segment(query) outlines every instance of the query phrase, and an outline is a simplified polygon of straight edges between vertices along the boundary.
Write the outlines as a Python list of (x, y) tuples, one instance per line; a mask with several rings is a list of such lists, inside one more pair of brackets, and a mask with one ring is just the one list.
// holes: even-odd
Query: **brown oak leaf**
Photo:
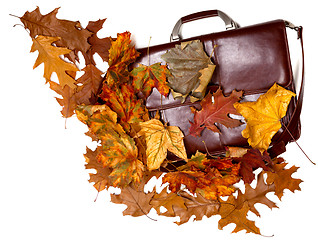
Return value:
[(248, 203), (246, 202), (243, 203), (243, 206), (238, 207), (237, 202), (236, 204), (236, 199), (231, 194), (227, 200), (227, 201), (220, 200), (220, 204), (219, 213), (217, 214), (221, 215), (221, 218), (218, 223), (219, 227), (220, 231), (221, 230), (226, 226), (229, 224), (233, 223), (236, 225), (234, 230), (232, 231), (233, 233), (238, 232), (242, 230), (246, 230), (247, 233), (251, 232), (256, 234), (260, 234), (260, 231), (258, 227), (256, 227), (255, 222), (248, 219), (247, 216), (249, 209)]
[(238, 92), (234, 89), (231, 94), (225, 98), (220, 88), (213, 94), (214, 102), (212, 102), (212, 94), (209, 92), (201, 102), (202, 109), (199, 111), (195, 111), (194, 118), (193, 122), (190, 121), (191, 125), (189, 131), (190, 135), (195, 136), (200, 136), (202, 131), (205, 127), (212, 131), (220, 133), (220, 131), (214, 123), (219, 123), (229, 128), (233, 128), (241, 125), (242, 123), (240, 120), (234, 119), (229, 116), (229, 114), (240, 115), (236, 110), (233, 105), (234, 103), (239, 101), (242, 97), (243, 91)]
[[(208, 218), (218, 213), (219, 207), (220, 205), (218, 201), (212, 200), (207, 199), (198, 193), (197, 196), (193, 196), (189, 194), (184, 191), (181, 191), (177, 194), (183, 198), (186, 208), (181, 207), (176, 205), (172, 206), (175, 216), (179, 216), (180, 217), (180, 221), (175, 223), (179, 225), (183, 224), (189, 221), (190, 219), (193, 215), (195, 216), (194, 221), (198, 221), (202, 220), (205, 215)], [(170, 215), (166, 214), (162, 214), (162, 215), (171, 217)]]
[(89, 22), (86, 28), (89, 31), (93, 33), (88, 39), (88, 43), (91, 45), (87, 52), (82, 54), (84, 56), (86, 63), (86, 65), (91, 64), (96, 65), (95, 60), (94, 62), (93, 56), (96, 52), (103, 60), (104, 61), (108, 61), (109, 59), (109, 50), (111, 46), (111, 40), (113, 40), (109, 37), (104, 38), (100, 39), (97, 35), (98, 31), (101, 30), (104, 23), (106, 19), (99, 19), (101, 20), (93, 21), (89, 21)]
[(88, 38), (93, 34), (91, 32), (83, 28), (79, 22), (70, 21), (56, 18), (59, 8), (56, 8), (48, 14), (44, 15), (41, 14), (38, 6), (34, 11), (30, 12), (27, 11), (20, 19), (23, 24), (24, 24), (25, 28), (29, 29), (31, 37), (34, 38), (39, 35), (54, 37), (59, 37), (59, 39), (56, 43), (56, 45), (61, 47), (65, 47), (73, 51), (74, 56), (69, 57), (73, 61), (78, 60), (77, 51), (80, 51), (84, 53), (88, 50), (90, 46), (88, 42)]
[(168, 187), (165, 187), (159, 194), (155, 194), (152, 199), (150, 203), (157, 212), (159, 216), (160, 214), (161, 216), (160, 207), (165, 207), (167, 210), (168, 211), (164, 213), (166, 217), (167, 215), (174, 216), (175, 216), (174, 207), (182, 208), (187, 209), (183, 198), (177, 194), (172, 192), (168, 193), (167, 190)]
[(151, 177), (156, 175), (150, 174), (145, 174), (138, 185), (136, 184), (130, 184), (130, 185), (126, 187), (121, 189), (121, 193), (119, 194), (111, 194), (111, 201), (114, 203), (119, 204), (123, 204), (127, 205), (127, 208), (123, 211), (123, 215), (130, 215), (136, 217), (145, 215), (148, 217), (147, 215), (153, 207), (150, 203), (155, 193), (155, 190), (146, 193), (144, 190), (145, 185)]
[(109, 168), (104, 166), (103, 163), (98, 160), (98, 156), (102, 150), (102, 147), (98, 147), (95, 151), (90, 150), (92, 149), (87, 148), (87, 152), (84, 155), (86, 162), (85, 168), (88, 169), (92, 169), (96, 170), (96, 173), (89, 173), (90, 178), (89, 181), (91, 184), (93, 181), (95, 189), (99, 192), (105, 189), (108, 189), (109, 186), (111, 186), (111, 182), (109, 178), (109, 176), (112, 170)]
[[(267, 184), (271, 184), (274, 183), (275, 185), (275, 195), (281, 200), (283, 193), (285, 189), (289, 189), (291, 192), (295, 192), (295, 190), (301, 190), (299, 185), (303, 181), (300, 179), (296, 179), (291, 176), (292, 174), (296, 172), (299, 167), (293, 166), (289, 169), (285, 168), (287, 164), (286, 162), (283, 162), (279, 163), (275, 163), (273, 166), (273, 171), (268, 171), (266, 172), (268, 176), (266, 180)], [(279, 162), (283, 160), (284, 159), (280, 159), (279, 161), (275, 160), (275, 162)]]
[(101, 75), (103, 73), (97, 67), (92, 64), (88, 64), (84, 69), (81, 69), (85, 72), (78, 80), (77, 78), (77, 83), (84, 84), (78, 87), (77, 86), (76, 97), (76, 101), (78, 105), (82, 104), (87, 105), (95, 104), (97, 101), (97, 96), (99, 92), (102, 82), (103, 79)]
[(52, 81), (49, 81), (50, 87), (51, 89), (63, 97), (61, 98), (56, 98), (56, 99), (62, 108), (61, 112), (63, 117), (67, 118), (72, 116), (77, 106), (77, 102), (75, 94), (75, 89), (70, 88), (68, 85), (64, 86), (64, 88), (60, 85)]
[(249, 184), (245, 184), (245, 191), (244, 195), (239, 189), (238, 193), (237, 202), (237, 206), (243, 206), (244, 202), (247, 202), (250, 209), (255, 214), (260, 217), (260, 213), (256, 210), (255, 205), (256, 203), (260, 203), (265, 205), (269, 207), (270, 209), (275, 208), (277, 208), (277, 206), (273, 201), (269, 200), (266, 196), (267, 193), (275, 191), (275, 185), (273, 184), (269, 184), (269, 185), (264, 182), (264, 172), (262, 172), (258, 174), (256, 186), (254, 190)]

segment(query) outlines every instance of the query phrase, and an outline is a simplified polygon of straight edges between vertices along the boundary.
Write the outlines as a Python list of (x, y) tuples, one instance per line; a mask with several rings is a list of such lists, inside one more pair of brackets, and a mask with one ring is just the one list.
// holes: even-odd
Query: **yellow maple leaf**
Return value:
[(235, 103), (234, 106), (239, 113), (245, 118), (247, 124), (245, 129), (242, 132), (242, 136), (248, 139), (249, 145), (260, 150), (262, 152), (268, 149), (272, 138), (281, 127), (281, 123), (280, 121), (286, 114), (287, 109), (290, 101), (292, 97), (297, 94), (283, 88), (275, 83), (266, 93), (260, 96), (256, 102), (251, 102)]
[(40, 64), (44, 63), (44, 77), (48, 83), (50, 81), (52, 73), (55, 72), (57, 75), (60, 84), (63, 88), (66, 84), (67, 85), (72, 88), (76, 88), (75, 81), (75, 72), (79, 70), (74, 64), (66, 62), (59, 57), (62, 55), (68, 54), (72, 51), (66, 48), (52, 46), (54, 45), (51, 44), (61, 39), (58, 37), (52, 37), (40, 35), (33, 39), (32, 38), (33, 44), (31, 48), (31, 52), (39, 51), (39, 54), (37, 58), (33, 67), (34, 68), (38, 67)]
[(155, 119), (151, 119), (151, 120), (144, 122), (139, 123), (141, 129), (136, 136), (145, 136), (147, 149), (146, 148), (147, 162), (147, 166), (150, 171), (159, 168), (161, 164), (165, 159), (167, 155), (167, 150), (168, 150), (177, 156), (187, 161), (187, 156), (183, 140), (184, 135), (178, 127), (174, 126), (166, 126), (162, 124), (159, 120)]

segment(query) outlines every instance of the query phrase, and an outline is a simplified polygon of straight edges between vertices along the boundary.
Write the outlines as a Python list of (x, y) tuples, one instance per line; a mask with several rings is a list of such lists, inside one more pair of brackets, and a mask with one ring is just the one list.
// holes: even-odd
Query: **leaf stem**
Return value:
[(316, 165), (317, 164), (313, 162), (310, 158), (305, 152), (302, 148), (297, 142), (293, 135), (292, 134), (283, 122), (282, 120), (281, 123), (285, 129), (289, 134), (293, 140), (302, 152), (306, 157), (312, 164)]

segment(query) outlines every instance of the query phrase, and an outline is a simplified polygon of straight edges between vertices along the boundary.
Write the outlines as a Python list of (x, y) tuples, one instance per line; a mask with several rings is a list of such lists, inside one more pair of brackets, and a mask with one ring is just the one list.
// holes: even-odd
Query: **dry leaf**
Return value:
[(242, 207), (238, 207), (234, 197), (230, 196), (227, 201), (220, 200), (220, 206), (219, 213), (221, 216), (221, 218), (218, 223), (219, 225), (219, 229), (221, 230), (226, 226), (231, 223), (234, 223), (236, 226), (234, 230), (233, 229), (233, 233), (238, 232), (242, 230), (246, 230), (247, 233), (251, 232), (256, 234), (260, 234), (260, 232), (259, 228), (255, 226), (255, 222), (248, 219), (247, 218), (247, 214), (249, 210), (248, 202), (244, 202)]
[(76, 113), (79, 120), (88, 125), (90, 134), (98, 138), (101, 142), (102, 150), (96, 158), (103, 163), (105, 167), (113, 168), (109, 176), (112, 186), (126, 186), (131, 182), (139, 182), (143, 174), (144, 167), (142, 162), (138, 158), (138, 150), (133, 139), (128, 135), (117, 121), (117, 114), (111, 110), (107, 105), (94, 105), (84, 106), (80, 105), (76, 110)]
[(176, 207), (186, 209), (185, 203), (183, 198), (177, 194), (172, 192), (168, 193), (167, 190), (168, 187), (165, 187), (159, 194), (155, 194), (152, 199), (150, 203), (157, 212), (158, 215), (161, 215), (160, 208), (161, 207), (165, 207), (167, 210), (167, 212), (163, 213), (165, 216), (171, 215), (169, 216), (175, 216), (174, 208)]
[(77, 89), (76, 96), (76, 101), (78, 105), (85, 104), (83, 105), (88, 105), (95, 104), (97, 101), (97, 96), (99, 92), (102, 82), (103, 78), (101, 76), (102, 72), (95, 66), (93, 64), (89, 64), (83, 69), (81, 70), (85, 72), (78, 80), (77, 78), (77, 83), (80, 83), (84, 85), (78, 87)]
[(61, 39), (58, 37), (49, 37), (40, 35), (33, 39), (33, 44), (31, 48), (31, 52), (38, 51), (39, 53), (33, 68), (37, 68), (40, 64), (44, 63), (44, 76), (47, 82), (50, 81), (52, 73), (56, 72), (60, 84), (63, 88), (66, 84), (71, 88), (76, 88), (75, 79), (71, 76), (79, 69), (75, 65), (70, 63), (66, 62), (60, 58), (60, 55), (68, 54), (72, 51), (66, 48), (56, 47), (51, 44)]
[[(179, 194), (183, 199), (185, 203), (186, 209), (182, 207), (177, 206), (173, 206), (173, 208), (175, 215), (180, 217), (180, 221), (175, 223), (179, 225), (186, 223), (187, 222), (188, 222), (193, 215), (195, 216), (194, 221), (198, 221), (203, 219), (204, 215), (208, 218), (218, 213), (219, 207), (220, 206), (218, 201), (213, 200), (209, 200), (203, 197), (199, 194), (198, 193), (196, 197), (189, 194), (183, 191), (179, 192)], [(166, 215), (164, 216), (168, 216), (170, 215)]]
[(191, 125), (189, 131), (190, 135), (195, 136), (200, 136), (202, 131), (205, 127), (215, 132), (221, 132), (214, 123), (219, 123), (229, 128), (233, 128), (242, 125), (241, 121), (231, 118), (228, 114), (240, 115), (232, 105), (237, 102), (241, 99), (243, 93), (242, 91), (238, 92), (233, 90), (230, 96), (226, 97), (225, 98), (220, 88), (213, 94), (214, 100), (212, 103), (212, 94), (208, 93), (204, 99), (201, 102), (202, 110), (194, 112), (194, 122), (190, 121)]
[(215, 65), (211, 62), (210, 57), (207, 56), (203, 49), (203, 44), (198, 40), (193, 41), (181, 43), (181, 45), (177, 45), (166, 53), (161, 56), (163, 60), (167, 62), (170, 70), (171, 74), (168, 78), (169, 85), (173, 89), (172, 93), (175, 98), (181, 98), (183, 102), (190, 93), (193, 96), (192, 101), (203, 99), (205, 95), (206, 88), (212, 77), (215, 67)]
[(148, 112), (144, 104), (143, 105), (143, 100), (137, 98), (132, 86), (128, 84), (122, 84), (120, 87), (113, 89), (106, 84), (104, 84), (102, 91), (100, 95), (101, 99), (105, 101), (105, 104), (109, 106), (113, 111), (117, 113), (120, 123), (124, 128), (128, 132), (130, 132), (131, 124), (138, 123), (144, 120), (144, 119), (148, 120)]
[(73, 21), (57, 19), (56, 16), (58, 12), (59, 8), (56, 8), (51, 12), (45, 15), (41, 14), (38, 6), (34, 11), (30, 12), (27, 11), (20, 19), (26, 28), (30, 30), (30, 34), (32, 38), (34, 38), (39, 35), (54, 37), (59, 37), (56, 41), (57, 46), (65, 47), (71, 50), (69, 53), (73, 52), (72, 53), (70, 58), (73, 62), (78, 59), (77, 52), (80, 51), (84, 53), (88, 50), (90, 46), (88, 42), (88, 38), (93, 34), (87, 30), (82, 28), (81, 24), (77, 21), (75, 22)]
[(282, 163), (278, 163), (274, 164), (273, 168), (273, 172), (270, 171), (266, 172), (268, 176), (266, 180), (267, 184), (275, 184), (275, 195), (281, 200), (283, 193), (284, 189), (289, 189), (292, 193), (296, 190), (301, 190), (299, 185), (303, 181), (300, 179), (296, 179), (291, 177), (291, 175), (297, 171), (298, 167), (294, 166), (288, 169), (285, 168), (287, 164), (287, 163), (283, 162)]
[(166, 66), (159, 63), (156, 63), (150, 66), (146, 66), (141, 64), (136, 68), (134, 68), (131, 72), (132, 78), (133, 76), (133, 80), (132, 84), (136, 92), (142, 92), (144, 96), (144, 98), (147, 98), (151, 93), (153, 87), (156, 87), (161, 94), (166, 97), (168, 96), (170, 89), (168, 85), (167, 84), (166, 78), (170, 75), (170, 73)]
[(271, 142), (272, 138), (281, 127), (281, 123), (280, 120), (285, 116), (290, 100), (296, 94), (292, 92), (281, 87), (275, 83), (266, 93), (260, 96), (256, 102), (251, 102), (235, 103), (234, 106), (237, 110), (245, 119), (247, 123), (246, 128), (242, 132), (242, 136), (248, 139), (249, 145), (260, 150), (262, 152), (267, 150)]
[(119, 204), (123, 204), (127, 205), (127, 208), (123, 211), (123, 215), (130, 215), (135, 217), (140, 216), (147, 215), (153, 206), (149, 204), (151, 200), (154, 195), (154, 191), (150, 193), (145, 193), (142, 187), (136, 187), (131, 185), (121, 189), (121, 193), (117, 195), (113, 194), (111, 196), (111, 201), (114, 203)]
[(111, 46), (111, 40), (113, 40), (109, 37), (103, 38), (101, 39), (97, 37), (97, 34), (99, 30), (101, 30), (104, 23), (106, 19), (99, 19), (101, 20), (94, 21), (90, 21), (87, 26), (86, 29), (89, 31), (93, 33), (88, 39), (88, 43), (90, 44), (90, 47), (83, 55), (86, 61), (86, 65), (87, 65), (91, 64), (96, 65), (95, 60), (94, 62), (93, 56), (96, 52), (103, 60), (104, 61), (108, 61), (109, 59), (109, 50)]
[(260, 203), (265, 205), (269, 207), (270, 209), (275, 208), (277, 208), (277, 206), (273, 201), (269, 200), (266, 196), (267, 193), (275, 191), (275, 185), (273, 184), (268, 184), (270, 185), (265, 184), (263, 174), (264, 176), (264, 172), (260, 172), (257, 179), (257, 184), (254, 190), (249, 184), (245, 184), (245, 193), (243, 194), (240, 190), (238, 191), (237, 204), (239, 206), (244, 204), (244, 202), (247, 202), (249, 207), (251, 211), (257, 215), (259, 217), (260, 217), (260, 213), (256, 210), (255, 205), (256, 203)]
[(131, 35), (128, 31), (117, 35), (117, 39), (111, 41), (111, 46), (109, 50), (109, 57), (108, 61), (109, 67), (107, 72), (106, 79), (107, 84), (111, 87), (118, 86), (124, 83), (129, 81), (129, 77), (130, 75), (128, 69), (128, 65), (136, 60), (139, 55), (135, 48), (131, 43), (130, 37)]
[(175, 126), (167, 126), (162, 124), (159, 120), (155, 119), (150, 120), (145, 122), (138, 123), (141, 128), (137, 135), (140, 136), (144, 136), (146, 140), (146, 144), (147, 148), (146, 150), (147, 160), (147, 165), (149, 170), (158, 169), (167, 156), (167, 151), (171, 152), (182, 159), (187, 160), (187, 156), (184, 145), (183, 140), (183, 134), (179, 128)]

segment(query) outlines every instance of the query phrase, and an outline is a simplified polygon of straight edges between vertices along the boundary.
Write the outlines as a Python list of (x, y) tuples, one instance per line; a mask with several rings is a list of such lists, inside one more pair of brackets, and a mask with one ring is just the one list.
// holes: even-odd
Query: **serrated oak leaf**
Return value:
[[(194, 221), (198, 221), (202, 220), (205, 215), (208, 218), (218, 213), (219, 207), (220, 206), (218, 201), (212, 200), (207, 199), (198, 193), (197, 196), (193, 196), (189, 194), (184, 191), (181, 191), (177, 194), (183, 198), (186, 208), (180, 207), (176, 205), (172, 207), (175, 214), (175, 216), (179, 216), (180, 217), (180, 221), (175, 223), (179, 225), (183, 224), (189, 221), (192, 216), (195, 216)], [(161, 214), (167, 216), (171, 217), (167, 214)]]
[(50, 87), (50, 88), (58, 94), (62, 96), (62, 98), (56, 98), (56, 99), (62, 108), (61, 112), (63, 117), (67, 118), (72, 116), (78, 104), (77, 103), (76, 97), (75, 94), (75, 89), (71, 88), (67, 85), (64, 86), (64, 88), (60, 85), (52, 81), (49, 81)]
[(157, 211), (158, 215), (162, 215), (160, 209), (162, 207), (164, 207), (168, 210), (163, 214), (166, 216), (170, 215), (171, 217), (175, 216), (174, 208), (180, 208), (187, 209), (183, 198), (177, 194), (172, 192), (168, 193), (167, 191), (167, 187), (166, 186), (159, 194), (155, 194), (152, 199), (150, 203), (156, 211)]
[(267, 185), (264, 181), (264, 172), (262, 172), (258, 174), (257, 180), (257, 184), (254, 190), (249, 184), (245, 184), (245, 193), (243, 194), (240, 190), (238, 191), (237, 202), (237, 206), (243, 205), (246, 201), (251, 211), (257, 215), (259, 218), (260, 216), (259, 212), (255, 209), (255, 204), (259, 203), (263, 204), (267, 206), (271, 209), (274, 208), (278, 208), (276, 204), (272, 201), (267, 198), (266, 195), (267, 193), (275, 191), (275, 186), (276, 185), (272, 184)]
[(61, 39), (58, 37), (49, 37), (40, 35), (33, 39), (33, 44), (31, 48), (31, 52), (39, 51), (39, 54), (36, 60), (33, 68), (37, 68), (40, 64), (44, 63), (44, 77), (48, 83), (50, 81), (52, 73), (55, 72), (57, 75), (61, 87), (68, 85), (71, 89), (76, 87), (75, 83), (74, 74), (78, 69), (75, 65), (67, 62), (61, 59), (60, 56), (61, 55), (67, 54), (71, 52), (68, 48), (56, 47), (51, 44)]
[(123, 204), (127, 205), (127, 208), (123, 211), (123, 215), (130, 215), (134, 217), (142, 216), (148, 214), (153, 206), (149, 203), (153, 197), (155, 193), (154, 189), (153, 191), (149, 193), (145, 193), (142, 187), (136, 187), (131, 185), (121, 189), (121, 193), (117, 195), (115, 194), (111, 194), (111, 201), (114, 203), (119, 204)]
[(160, 57), (168, 64), (171, 74), (168, 78), (169, 85), (173, 89), (172, 93), (175, 98), (181, 98), (183, 102), (189, 94), (193, 97), (192, 101), (201, 100), (205, 95), (206, 88), (212, 77), (215, 67), (211, 60), (203, 50), (203, 44), (198, 40), (188, 42), (184, 42), (179, 45), (177, 45), (166, 53)]
[(92, 34), (88, 39), (88, 43), (90, 44), (90, 48), (88, 49), (86, 53), (83, 53), (86, 63), (86, 65), (91, 64), (96, 65), (95, 60), (94, 61), (93, 56), (96, 52), (103, 60), (104, 61), (108, 61), (109, 59), (109, 50), (111, 46), (111, 40), (113, 40), (109, 37), (104, 38), (100, 39), (97, 35), (98, 31), (101, 30), (104, 23), (106, 19), (99, 19), (101, 20), (93, 21), (89, 21), (89, 22), (86, 28), (88, 31), (92, 32)]
[(83, 84), (77, 88), (76, 95), (76, 100), (78, 105), (85, 104), (83, 105), (88, 105), (95, 104), (97, 101), (97, 96), (99, 92), (102, 82), (103, 79), (101, 75), (103, 73), (97, 67), (92, 64), (87, 64), (84, 69), (81, 70), (85, 72), (80, 78), (77, 79), (77, 83)]
[(88, 169), (92, 169), (96, 170), (96, 173), (89, 173), (90, 178), (89, 181), (90, 183), (94, 183), (94, 185), (95, 189), (99, 192), (105, 189), (108, 189), (109, 186), (111, 186), (111, 182), (109, 178), (109, 176), (111, 173), (112, 169), (108, 167), (105, 167), (103, 163), (98, 160), (98, 156), (101, 152), (103, 147), (99, 146), (95, 151), (90, 150), (92, 149), (87, 148), (87, 152), (84, 155), (86, 162), (85, 168)]
[(230, 197), (226, 201), (220, 200), (220, 204), (219, 213), (221, 216), (221, 218), (218, 223), (219, 227), (220, 231), (221, 230), (226, 226), (229, 224), (233, 223), (236, 225), (234, 230), (231, 232), (235, 233), (238, 232), (242, 230), (246, 230), (247, 233), (251, 232), (256, 234), (260, 234), (260, 231), (258, 227), (256, 227), (255, 222), (248, 219), (247, 218), (247, 214), (249, 210), (248, 202), (244, 202), (243, 205), (238, 207), (236, 200), (233, 196), (228, 196)]
[(80, 51), (84, 53), (88, 50), (90, 46), (88, 42), (88, 38), (93, 34), (87, 30), (82, 28), (81, 24), (77, 20), (76, 22), (67, 20), (60, 19), (56, 18), (59, 8), (56, 8), (48, 14), (44, 15), (41, 14), (38, 6), (34, 11), (30, 12), (27, 11), (20, 19), (23, 24), (24, 24), (25, 28), (29, 29), (31, 37), (34, 38), (39, 35), (54, 37), (60, 37), (56, 42), (56, 46), (65, 47), (73, 51), (68, 53), (75, 54), (71, 57), (72, 61), (78, 60), (77, 51)]
[(142, 92), (144, 96), (144, 98), (147, 98), (151, 93), (153, 87), (156, 87), (161, 94), (166, 97), (168, 96), (170, 89), (170, 88), (167, 84), (166, 78), (170, 73), (166, 66), (167, 65), (161, 65), (160, 63), (156, 63), (150, 66), (146, 66), (141, 64), (137, 67), (132, 70), (131, 73), (133, 80), (132, 84), (136, 92)]
[(262, 152), (268, 149), (272, 138), (281, 127), (281, 123), (280, 121), (286, 114), (287, 109), (290, 101), (293, 96), (296, 94), (288, 90), (287, 90), (275, 83), (266, 93), (260, 96), (256, 102), (249, 102), (235, 103), (234, 106), (241, 115), (245, 118), (246, 122), (246, 128), (242, 132), (242, 136), (248, 140), (249, 145), (253, 148), (257, 148)]
[(116, 187), (119, 186), (123, 187), (132, 182), (139, 182), (143, 174), (144, 167), (142, 162), (138, 158), (138, 150), (133, 139), (125, 132), (121, 125), (117, 123), (117, 114), (111, 110), (107, 105), (89, 105), (87, 106), (81, 105), (76, 109), (76, 113), (79, 120), (86, 124), (89, 128), (90, 135), (94, 136), (101, 141), (102, 150), (97, 157), (98, 160), (102, 162), (104, 166), (113, 169), (109, 177), (111, 184)]
[(286, 162), (281, 162), (283, 163), (277, 163), (273, 165), (273, 171), (267, 171), (267, 178), (266, 180), (267, 184), (275, 184), (275, 195), (281, 200), (283, 193), (285, 189), (289, 189), (292, 193), (296, 190), (301, 190), (299, 185), (303, 181), (300, 179), (296, 179), (291, 176), (291, 175), (297, 171), (298, 167), (294, 166), (293, 165), (290, 169), (285, 168), (287, 164)]
[(139, 136), (144, 136), (146, 141), (146, 145), (147, 165), (149, 170), (158, 169), (167, 156), (167, 151), (169, 151), (182, 159), (187, 160), (187, 156), (183, 140), (184, 135), (178, 127), (174, 126), (167, 126), (162, 124), (160, 120), (154, 119), (144, 122), (140, 122), (139, 125), (141, 129), (137, 134)]
[(239, 114), (234, 107), (233, 104), (237, 102), (241, 99), (243, 93), (242, 91), (238, 92), (234, 89), (231, 94), (225, 98), (220, 88), (213, 94), (214, 100), (212, 103), (212, 94), (208, 93), (204, 99), (201, 102), (202, 110), (194, 112), (194, 118), (193, 122), (190, 121), (191, 125), (189, 131), (190, 135), (195, 136), (200, 136), (202, 131), (205, 127), (215, 132), (221, 132), (214, 123), (219, 123), (229, 128), (233, 128), (241, 125), (242, 123), (240, 120), (234, 119), (229, 116), (229, 114), (239, 115)]

